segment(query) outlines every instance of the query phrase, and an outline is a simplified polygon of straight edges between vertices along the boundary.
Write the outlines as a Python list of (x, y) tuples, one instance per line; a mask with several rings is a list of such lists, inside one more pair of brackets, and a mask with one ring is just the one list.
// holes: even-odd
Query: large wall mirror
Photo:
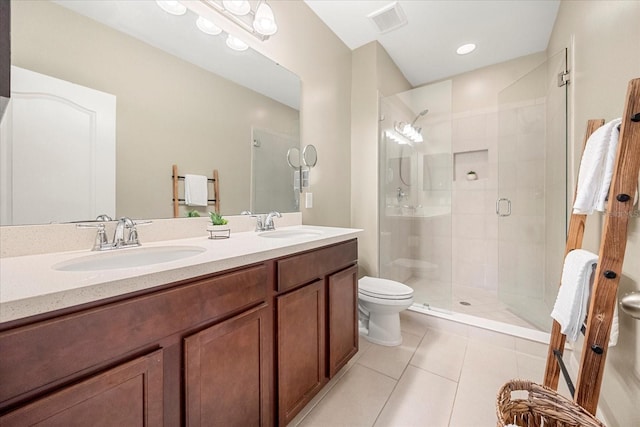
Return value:
[[(12, 65), (115, 96), (115, 211), (109, 215), (137, 218), (172, 218), (172, 165), (177, 164), (181, 174), (198, 174), (210, 176), (216, 168), (220, 177), (220, 206), (222, 215), (233, 215), (252, 208), (257, 197), (253, 170), (278, 166), (261, 165), (261, 160), (280, 162), (285, 170), (290, 171), (285, 155), (274, 156), (252, 152), (258, 144), (264, 152), (272, 146), (285, 153), (292, 146), (299, 146), (299, 115), (300, 81), (296, 75), (251, 49), (243, 52), (232, 51), (226, 46), (224, 37), (207, 35), (196, 28), (197, 15), (190, 11), (181, 17), (167, 14), (152, 1), (11, 1), (11, 31)], [(294, 183), (282, 179), (269, 183), (269, 176), (279, 176), (267, 173), (259, 180), (263, 188), (279, 188), (295, 197)], [(2, 225), (88, 220), (93, 218), (43, 218), (39, 221), (4, 221)], [(285, 211), (298, 210), (295, 200), (282, 207), (274, 205), (264, 209)], [(72, 182), (54, 186), (62, 194), (74, 193)], [(52, 207), (43, 202), (34, 209), (45, 212)], [(66, 150), (61, 156), (73, 158), (76, 150)], [(180, 216), (186, 216), (189, 207), (181, 206)], [(198, 209), (202, 215), (214, 207), (209, 206)], [(42, 175), (42, 170), (32, 170), (26, 174)]]

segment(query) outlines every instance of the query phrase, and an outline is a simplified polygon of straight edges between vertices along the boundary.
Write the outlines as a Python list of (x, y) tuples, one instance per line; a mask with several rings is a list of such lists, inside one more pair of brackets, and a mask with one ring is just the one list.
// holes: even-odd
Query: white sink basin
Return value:
[(198, 246), (164, 246), (162, 247), (143, 247), (127, 249), (117, 249), (107, 252), (100, 252), (55, 264), (52, 268), (59, 271), (87, 271), (119, 269), (144, 266), (174, 261), (197, 255), (206, 251), (206, 249)]
[(295, 229), (291, 230), (276, 230), (259, 233), (258, 236), (266, 238), (286, 239), (301, 238), (310, 238), (317, 237), (323, 235), (321, 231), (305, 229)]

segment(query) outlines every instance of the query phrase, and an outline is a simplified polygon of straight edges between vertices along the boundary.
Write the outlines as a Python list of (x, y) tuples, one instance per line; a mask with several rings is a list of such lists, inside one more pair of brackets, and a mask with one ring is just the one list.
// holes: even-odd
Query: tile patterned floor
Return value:
[[(496, 426), (495, 397), (500, 386), (510, 379), (520, 377), (542, 382), (547, 346), (542, 344), (477, 328), (414, 312), (407, 311), (401, 314), (403, 345), (395, 347), (386, 347), (373, 344), (361, 338), (359, 352), (303, 410), (289, 425), (305, 427), (349, 427), (392, 426), (396, 427), (425, 426), (429, 427), (452, 426)], [(568, 396), (566, 388), (561, 386), (560, 392)]]

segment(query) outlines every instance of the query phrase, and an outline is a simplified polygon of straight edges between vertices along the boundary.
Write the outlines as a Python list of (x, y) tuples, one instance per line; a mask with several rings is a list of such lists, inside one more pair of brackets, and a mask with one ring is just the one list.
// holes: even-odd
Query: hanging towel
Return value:
[(189, 206), (207, 206), (208, 202), (208, 195), (207, 191), (208, 179), (206, 176), (200, 175), (185, 174), (184, 182), (185, 194), (185, 204)]
[(573, 213), (578, 214), (590, 214), (596, 211), (605, 211), (607, 198), (614, 169), (619, 135), (620, 118), (610, 121), (599, 128), (588, 138), (582, 158), (579, 171), (577, 189)]
[(569, 340), (575, 342), (578, 338), (581, 328), (586, 316), (590, 285), (594, 265), (597, 263), (598, 257), (597, 255), (582, 249), (577, 249), (568, 253), (565, 259), (562, 274), (561, 283), (556, 301), (551, 316), (560, 324), (562, 333), (566, 335)]
[(615, 346), (617, 343), (619, 334), (618, 309), (618, 305), (616, 304), (614, 311), (611, 328), (610, 332), (610, 336), (608, 346), (611, 347)]

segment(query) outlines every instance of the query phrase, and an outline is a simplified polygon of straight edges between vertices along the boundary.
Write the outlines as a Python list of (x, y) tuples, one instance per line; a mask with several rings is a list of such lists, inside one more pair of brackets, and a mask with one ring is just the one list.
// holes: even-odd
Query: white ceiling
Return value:
[[(420, 0), (398, 0), (408, 19), (408, 24), (381, 35), (367, 15), (384, 7), (394, 1), (350, 0), (304, 0), (319, 17), (349, 48), (354, 49), (376, 40), (383, 46), (411, 84), (416, 86), (522, 56), (542, 51), (546, 49), (559, 7), (560, 0), (502, 0), (496, 1), (474, 0), (450, 0), (442, 1)], [(474, 43), (479, 47), (471, 54), (460, 56), (455, 53), (456, 48), (465, 43)]]

